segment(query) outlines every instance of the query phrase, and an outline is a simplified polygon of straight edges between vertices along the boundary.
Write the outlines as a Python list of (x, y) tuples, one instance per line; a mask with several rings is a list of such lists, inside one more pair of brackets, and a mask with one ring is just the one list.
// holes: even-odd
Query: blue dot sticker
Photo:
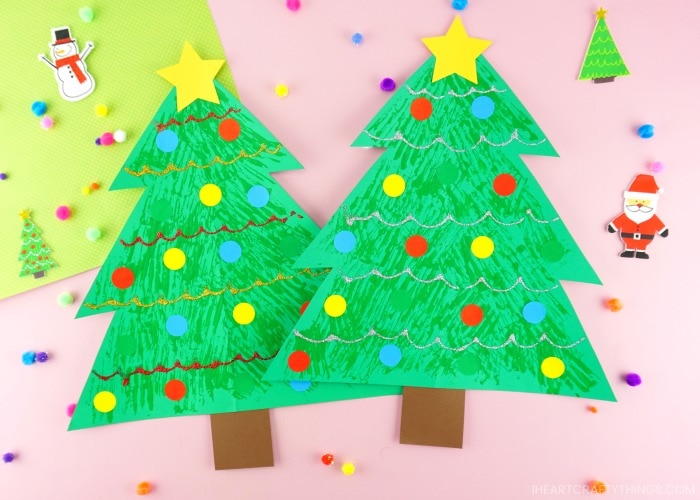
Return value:
[(173, 131), (169, 130), (164, 130), (157, 134), (156, 139), (156, 146), (163, 152), (168, 153), (174, 151), (177, 147), (179, 143), (179, 138)]
[(168, 333), (174, 336), (179, 337), (185, 334), (188, 328), (188, 324), (186, 319), (180, 315), (171, 315), (166, 322), (166, 329)]
[(232, 263), (237, 261), (241, 258), (242, 250), (238, 243), (234, 241), (226, 241), (220, 245), (219, 254), (222, 260), (227, 263)]
[(356, 244), (356, 238), (352, 232), (345, 230), (338, 232), (334, 239), (334, 246), (338, 252), (345, 253), (351, 252), (355, 248)]
[(303, 392), (307, 390), (308, 390), (311, 385), (311, 381), (290, 381), (290, 385), (295, 391), (299, 392)]
[(260, 185), (256, 185), (251, 187), (247, 195), (249, 203), (256, 208), (260, 208), (265, 206), (269, 202), (270, 196), (268, 190), (264, 187)]
[(545, 305), (539, 302), (534, 301), (530, 302), (523, 307), (522, 314), (526, 321), (532, 324), (538, 324), (545, 318), (546, 314), (546, 310)]
[(396, 345), (390, 344), (383, 347), (380, 351), (379, 356), (380, 360), (385, 366), (390, 367), (395, 367), (400, 361), (402, 357), (401, 351)]
[(486, 119), (490, 117), (493, 113), (495, 109), (495, 105), (493, 101), (490, 97), (484, 96), (479, 96), (472, 102), (471, 109), (472, 113), (476, 118), (481, 119)]

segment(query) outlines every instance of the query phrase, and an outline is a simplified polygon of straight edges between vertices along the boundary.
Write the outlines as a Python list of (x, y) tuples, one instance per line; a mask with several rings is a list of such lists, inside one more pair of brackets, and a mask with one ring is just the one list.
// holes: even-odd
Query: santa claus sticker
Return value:
[(52, 30), (53, 42), (49, 44), (52, 61), (43, 54), (39, 54), (38, 59), (52, 68), (59, 87), (59, 92), (63, 98), (69, 101), (78, 101), (86, 97), (93, 92), (95, 85), (94, 80), (87, 70), (85, 60), (94, 47), (93, 42), (87, 42), (82, 52), (79, 52), (77, 41), (72, 38), (69, 27), (60, 27)]
[(664, 238), (668, 236), (669, 230), (656, 214), (659, 195), (662, 191), (657, 185), (655, 179), (652, 175), (641, 174), (636, 176), (624, 194), (624, 211), (608, 224), (608, 231), (612, 233), (619, 232), (625, 248), (619, 256), (627, 258), (649, 259), (647, 248), (657, 234)]

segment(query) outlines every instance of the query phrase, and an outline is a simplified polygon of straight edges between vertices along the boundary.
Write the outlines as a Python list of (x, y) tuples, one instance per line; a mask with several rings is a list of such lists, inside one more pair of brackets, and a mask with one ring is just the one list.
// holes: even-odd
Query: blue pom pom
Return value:
[(36, 101), (32, 103), (31, 108), (32, 112), (38, 117), (41, 117), (46, 114), (47, 109), (47, 105), (45, 102), (41, 101)]
[(468, 0), (452, 0), (452, 7), (456, 10), (463, 10), (467, 7), (468, 3)]
[(15, 455), (12, 453), (8, 453), (10, 452), (3, 454), (2, 459), (4, 463), (10, 463), (15, 459)]
[(36, 359), (36, 353), (32, 351), (28, 351), (22, 354), (22, 360), (23, 364), (27, 365), (31, 365), (35, 363)]
[(361, 33), (357, 32), (352, 35), (351, 40), (354, 46), (355, 44), (356, 46), (361, 44), (363, 40), (363, 36)]
[(638, 130), (638, 133), (641, 138), (647, 139), (653, 137), (654, 133), (654, 129), (653, 125), (649, 124), (645, 124), (641, 126), (640, 126)]

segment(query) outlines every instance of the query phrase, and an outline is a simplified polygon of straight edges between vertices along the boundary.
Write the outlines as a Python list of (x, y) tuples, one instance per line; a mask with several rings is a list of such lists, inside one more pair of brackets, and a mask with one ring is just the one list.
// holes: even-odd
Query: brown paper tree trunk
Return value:
[(269, 410), (256, 410), (243, 412), (214, 414), (210, 416), (215, 467), (215, 470), (240, 469), (244, 468), (267, 467), (274, 465)]
[(405, 387), (403, 393), (400, 438), (400, 443), (409, 444), (456, 448), (462, 448), (464, 420), (465, 391), (461, 390)]
[(612, 77), (599, 78), (593, 79), (594, 84), (595, 83), (604, 83), (613, 82), (615, 78), (614, 76)]

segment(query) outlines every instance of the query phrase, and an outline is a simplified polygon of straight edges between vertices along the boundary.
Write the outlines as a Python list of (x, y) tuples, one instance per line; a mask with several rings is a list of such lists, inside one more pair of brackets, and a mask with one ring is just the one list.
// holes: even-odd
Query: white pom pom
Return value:
[(114, 140), (118, 143), (122, 143), (126, 141), (127, 136), (125, 131), (121, 130), (118, 130), (113, 133)]

